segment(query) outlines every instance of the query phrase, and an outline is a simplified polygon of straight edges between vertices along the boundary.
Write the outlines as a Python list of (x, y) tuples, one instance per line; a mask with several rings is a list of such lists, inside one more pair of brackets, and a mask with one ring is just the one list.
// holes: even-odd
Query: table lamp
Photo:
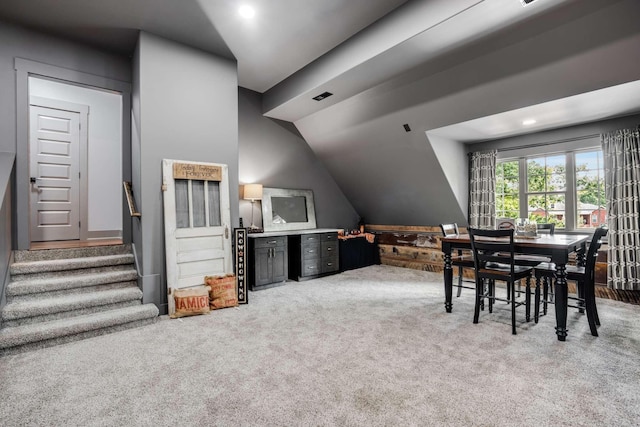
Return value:
[(254, 224), (254, 205), (256, 200), (261, 200), (262, 198), (263, 186), (260, 184), (245, 184), (244, 187), (244, 194), (243, 199), (251, 201), (251, 223), (250, 228), (253, 229), (259, 228)]

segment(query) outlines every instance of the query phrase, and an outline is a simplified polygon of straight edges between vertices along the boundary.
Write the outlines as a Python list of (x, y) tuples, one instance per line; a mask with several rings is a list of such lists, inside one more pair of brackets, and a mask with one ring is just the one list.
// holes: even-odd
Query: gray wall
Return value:
[(612, 119), (594, 122), (581, 125), (513, 137), (467, 145), (467, 152), (491, 150), (495, 149), (499, 150), (498, 158), (518, 157), (525, 154), (544, 153), (556, 151), (574, 150), (584, 148), (600, 147), (600, 134), (626, 128), (636, 128), (640, 123), (640, 115), (631, 115)]
[[(637, 20), (640, 2), (624, 0), (573, 21), (555, 22), (553, 26), (537, 33), (521, 32), (518, 26), (491, 38), (481, 45), (465, 47), (389, 80), (380, 85), (296, 121), (295, 125), (318, 157), (322, 161), (357, 211), (372, 222), (403, 225), (434, 225), (467, 216), (467, 208), (460, 209), (459, 197), (451, 191), (449, 177), (442, 170), (425, 133), (433, 129), (636, 80), (640, 74), (640, 55), (633, 54), (640, 45)], [(407, 134), (402, 127), (406, 122), (413, 130)], [(466, 158), (460, 165), (467, 165)]]
[(0, 152), (0, 308), (6, 303), (5, 292), (5, 287), (8, 283), (9, 276), (8, 274), (11, 257), (12, 246), (11, 241), (12, 230), (11, 209), (11, 180), (14, 175), (13, 172), (14, 161), (15, 157), (13, 153), (6, 153)]
[(238, 223), (238, 205), (232, 202), (238, 199), (238, 118), (237, 67), (235, 62), (225, 59), (143, 32), (140, 36), (134, 60), (134, 136), (133, 140), (134, 170), (139, 166), (140, 176), (133, 179), (141, 216), (139, 233), (134, 230), (135, 243), (138, 251), (142, 250), (143, 290), (146, 302), (153, 302), (166, 312), (166, 293), (161, 162), (163, 158), (191, 161), (201, 161), (227, 164), (229, 168), (229, 180), (232, 227)]
[[(262, 113), (262, 94), (239, 87), (239, 178), (241, 184), (258, 183), (266, 187), (313, 190), (316, 215), (317, 226), (331, 228), (351, 228), (356, 226), (359, 216), (329, 173), (297, 131), (291, 124), (264, 117)], [(251, 202), (239, 199), (241, 217), (247, 227), (251, 224)], [(256, 225), (261, 226), (260, 203), (256, 202), (254, 213)]]
[[(20, 133), (16, 125), (20, 121), (18, 116), (26, 114), (26, 105), (24, 113), (17, 110), (17, 99), (20, 100), (16, 71), (14, 67), (15, 59), (20, 58), (65, 69), (69, 75), (76, 73), (94, 77), (93, 81), (105, 78), (128, 84), (131, 78), (130, 60), (123, 56), (106, 53), (83, 45), (29, 30), (0, 21), (0, 86), (2, 95), (0, 99), (0, 151), (16, 153), (16, 179), (12, 188), (12, 206), (14, 219), (18, 219), (14, 225), (17, 230), (13, 236), (13, 249), (27, 249), (29, 244), (28, 229), (28, 221), (23, 221), (24, 216), (18, 217), (18, 211), (28, 211), (28, 150), (23, 146), (18, 147), (18, 137)], [(128, 119), (126, 128), (128, 133)], [(21, 129), (22, 134), (27, 131)]]
[(15, 57), (27, 59), (126, 82), (130, 82), (131, 76), (130, 60), (123, 56), (106, 53), (84, 45), (53, 37), (0, 21), (0, 86), (2, 95), (0, 98), (0, 151), (16, 153), (16, 91), (14, 61)]

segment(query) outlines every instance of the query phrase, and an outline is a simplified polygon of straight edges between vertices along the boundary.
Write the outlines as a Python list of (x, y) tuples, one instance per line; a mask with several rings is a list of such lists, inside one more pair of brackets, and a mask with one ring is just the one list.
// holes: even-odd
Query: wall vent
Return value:
[(406, 132), (410, 132), (411, 130), (410, 126), (408, 125), (410, 124), (403, 124), (404, 129)]
[(328, 97), (333, 95), (332, 93), (328, 92), (323, 92), (325, 93), (321, 93), (321, 94), (314, 97), (313, 98), (314, 100), (319, 101), (320, 101)]

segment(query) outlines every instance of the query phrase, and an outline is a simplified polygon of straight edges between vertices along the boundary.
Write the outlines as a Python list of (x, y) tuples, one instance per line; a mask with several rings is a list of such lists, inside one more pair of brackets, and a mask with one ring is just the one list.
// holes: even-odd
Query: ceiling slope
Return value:
[[(415, 0), (396, 10), (299, 71), (265, 93), (263, 109), (265, 115), (292, 122), (361, 93), (422, 64), (427, 63), (488, 36), (541, 15), (546, 15), (564, 5), (574, 4), (575, 0), (540, 0), (524, 9), (518, 0)], [(334, 95), (320, 102), (314, 101), (313, 97), (326, 91)], [(466, 55), (457, 55), (457, 62), (463, 62), (470, 58)], [(581, 9), (587, 9), (591, 7), (582, 2)], [(503, 44), (511, 44), (513, 40), (503, 40)], [(480, 54), (472, 51), (472, 57)]]
[[(516, 41), (480, 56), (433, 73), (421, 73), (419, 67), (369, 90), (297, 120), (295, 124), (316, 154), (325, 164), (360, 215), (375, 223), (406, 224), (434, 224), (465, 218), (464, 198), (450, 181), (450, 176), (443, 170), (432, 145), (442, 142), (428, 140), (428, 132), (432, 129), (634, 81), (640, 76), (640, 57), (633, 54), (640, 45), (640, 24), (636, 18), (640, 12), (640, 2), (630, 1), (601, 2), (596, 10), (578, 17)], [(520, 27), (511, 32), (503, 32), (502, 36), (525, 34)], [(467, 168), (466, 156), (456, 162), (460, 168)], [(407, 122), (413, 131), (407, 133), (402, 127)]]

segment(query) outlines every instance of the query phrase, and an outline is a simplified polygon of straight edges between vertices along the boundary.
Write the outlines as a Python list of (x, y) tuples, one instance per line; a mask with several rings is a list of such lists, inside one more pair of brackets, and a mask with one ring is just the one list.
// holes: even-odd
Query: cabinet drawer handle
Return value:
[(326, 264), (328, 265), (326, 266), (330, 266), (334, 265), (330, 262)]
[(277, 240), (272, 240), (274, 241), (269, 241), (266, 243), (271, 244), (276, 244), (277, 242)]
[(332, 247), (328, 247), (327, 250), (327, 251), (331, 251), (334, 249)]
[(308, 238), (306, 239), (308, 240), (316, 240), (316, 237), (310, 237)]
[(312, 266), (308, 266), (307, 269), (312, 270), (316, 268)]
[(314, 250), (309, 250), (306, 252), (310, 253), (314, 253), (316, 251)]

